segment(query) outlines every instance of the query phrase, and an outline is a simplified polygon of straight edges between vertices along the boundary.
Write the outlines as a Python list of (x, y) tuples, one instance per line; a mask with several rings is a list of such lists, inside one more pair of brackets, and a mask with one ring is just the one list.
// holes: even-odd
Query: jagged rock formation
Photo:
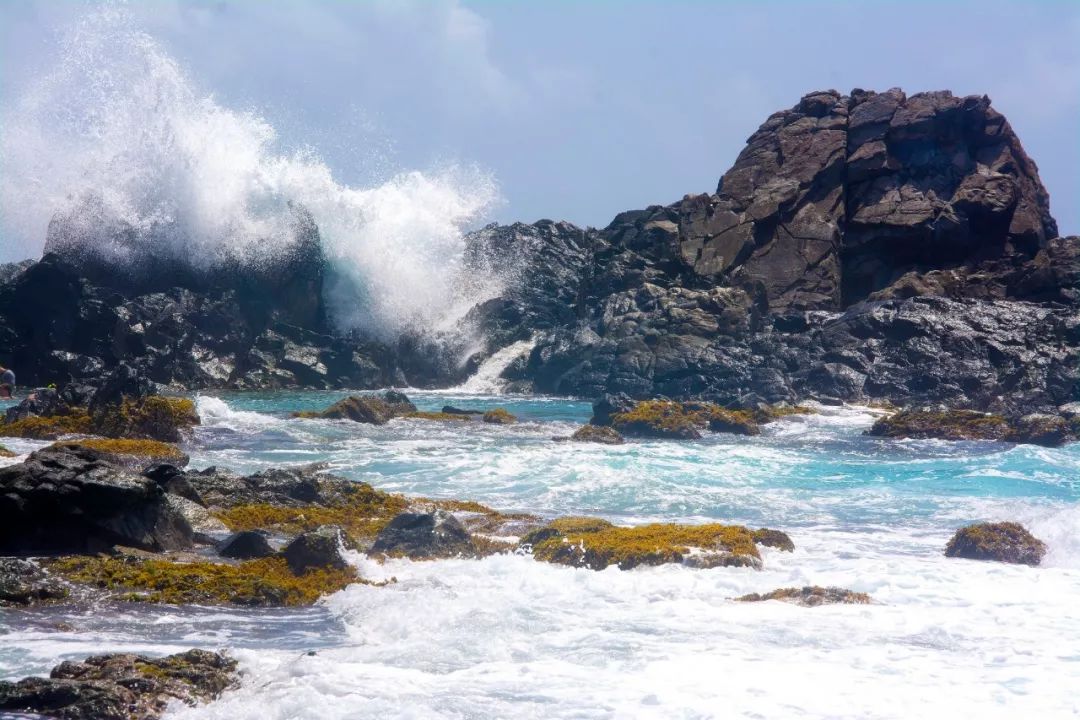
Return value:
[(508, 369), (508, 379), (531, 381), (537, 391), (597, 397), (604, 392), (703, 398), (729, 403), (756, 396), (769, 401), (886, 399), (900, 404), (919, 400), (1013, 412), (1052, 408), (1080, 394), (1080, 238), (1059, 238), (1038, 172), (1005, 119), (982, 97), (957, 98), (945, 91), (906, 96), (896, 89), (881, 94), (857, 90), (845, 97), (834, 91), (807, 94), (794, 108), (774, 114), (754, 134), (714, 194), (688, 196), (673, 205), (623, 213), (603, 230), (583, 230), (561, 222), (486, 228), (475, 236), (476, 245), (507, 258), (523, 281), (477, 312), (495, 346), (545, 330), (530, 357)]

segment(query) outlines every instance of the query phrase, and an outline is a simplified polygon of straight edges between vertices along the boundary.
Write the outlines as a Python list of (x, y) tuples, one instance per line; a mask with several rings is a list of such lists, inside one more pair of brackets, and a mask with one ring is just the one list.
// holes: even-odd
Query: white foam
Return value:
[[(270, 720), (329, 718), (773, 717), (858, 718), (1067, 716), (1080, 709), (1077, 698), (1066, 690), (1080, 681), (1075, 645), (1080, 623), (1071, 606), (1080, 588), (1080, 572), (950, 560), (931, 553), (909, 556), (895, 552), (909, 545), (905, 537), (865, 537), (853, 549), (850, 536), (824, 533), (795, 538), (802, 543), (794, 556), (770, 551), (765, 572), (731, 568), (703, 571), (672, 567), (597, 572), (554, 567), (516, 556), (431, 563), (391, 562), (383, 570), (400, 581), (387, 587), (352, 586), (325, 602), (347, 625), (343, 644), (308, 657), (292, 653), (241, 653), (250, 676), (240, 690), (205, 708), (177, 710), (171, 717)], [(806, 609), (777, 602), (742, 604), (730, 600), (739, 594), (810, 583), (831, 584), (871, 592), (879, 604)], [(858, 558), (843, 555), (849, 549), (862, 551)]]
[(497, 395), (501, 394), (507, 383), (501, 376), (504, 371), (516, 360), (529, 353), (535, 348), (537, 341), (537, 336), (513, 343), (497, 351), (484, 361), (473, 375), (466, 382), (450, 391), (464, 394)]
[(196, 409), (202, 425), (209, 427), (221, 427), (244, 432), (258, 431), (266, 428), (284, 426), (284, 420), (270, 415), (249, 411), (236, 410), (232, 408), (223, 400), (217, 397), (199, 394), (196, 398)]

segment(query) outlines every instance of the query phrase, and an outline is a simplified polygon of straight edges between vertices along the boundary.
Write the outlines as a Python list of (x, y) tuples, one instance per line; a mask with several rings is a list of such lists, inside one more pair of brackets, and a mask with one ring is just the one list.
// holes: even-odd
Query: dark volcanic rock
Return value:
[(39, 388), (32, 392), (16, 405), (7, 409), (5, 413), (4, 422), (11, 423), (31, 417), (49, 417), (59, 415), (68, 415), (72, 410), (72, 406), (63, 399), (56, 389), (50, 388)]
[(1045, 544), (1033, 536), (1021, 524), (1009, 522), (975, 524), (958, 529), (945, 548), (945, 556), (982, 560), (993, 560), (1016, 564), (1039, 565), (1047, 549)]
[(275, 553), (264, 534), (256, 531), (243, 531), (232, 534), (217, 546), (218, 554), (224, 557), (236, 559), (250, 559), (268, 557)]
[(373, 554), (382, 554), (390, 556), (402, 556), (414, 559), (429, 559), (461, 556), (470, 557), (476, 555), (476, 549), (466, 529), (451, 513), (443, 510), (436, 510), (430, 513), (405, 512), (398, 515), (378, 534), (370, 551)]
[(60, 583), (48, 575), (34, 563), (28, 560), (7, 557), (9, 558), (0, 558), (0, 607), (9, 605), (22, 606), (66, 599), (70, 592)]
[(1048, 414), (1032, 414), (1010, 420), (999, 415), (982, 413), (968, 410), (906, 410), (877, 420), (867, 434), (881, 437), (927, 439), (962, 440), (1002, 440), (1019, 443), (1057, 447), (1080, 438), (1080, 422), (1063, 416)]
[(0, 554), (44, 554), (98, 552), (118, 544), (154, 551), (190, 548), (192, 544), (192, 527), (167, 501), (165, 492), (158, 483), (110, 463), (103, 454), (86, 448), (53, 446), (33, 453), (25, 462), (0, 469), (0, 516), (5, 520), (0, 526)]
[(346, 536), (338, 526), (325, 525), (299, 535), (291, 541), (283, 548), (282, 553), (293, 573), (302, 574), (308, 570), (322, 568), (345, 569), (350, 566), (343, 554), (345, 548)]
[(189, 471), (183, 475), (208, 507), (227, 508), (244, 505), (269, 505), (277, 507), (297, 507), (313, 504), (325, 506), (343, 504), (351, 493), (370, 491), (370, 486), (327, 474), (323, 465), (316, 464), (291, 468), (269, 469), (246, 476), (239, 476), (228, 471), (212, 467), (199, 471)]
[(33, 713), (60, 720), (154, 720), (162, 716), (169, 703), (178, 700), (190, 706), (213, 700), (236, 683), (236, 662), (222, 654), (198, 650), (190, 651), (160, 658), (123, 654), (93, 656), (82, 662), (66, 661), (55, 667), (48, 678), (30, 677), (17, 682), (0, 682), (0, 710)]

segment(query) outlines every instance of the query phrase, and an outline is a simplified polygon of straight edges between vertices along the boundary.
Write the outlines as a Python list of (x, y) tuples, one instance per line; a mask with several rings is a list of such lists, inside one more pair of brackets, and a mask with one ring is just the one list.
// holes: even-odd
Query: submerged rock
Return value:
[(611, 445), (618, 445), (625, 444), (625, 440), (619, 432), (611, 427), (595, 425), (585, 425), (574, 432), (569, 439), (576, 442), (587, 442)]
[(542, 561), (601, 570), (612, 565), (627, 570), (642, 565), (657, 565), (678, 562), (698, 569), (725, 566), (761, 568), (761, 559), (751, 532), (746, 527), (715, 524), (694, 525), (654, 524), (632, 527), (619, 527), (597, 518), (570, 517), (557, 519), (521, 538), (521, 545), (531, 547), (534, 558)]
[(778, 600), (808, 607), (815, 607), (827, 604), (868, 604), (873, 602), (868, 594), (835, 587), (805, 586), (801, 588), (782, 588), (764, 594), (752, 593), (736, 598), (740, 602), (758, 602), (772, 600)]
[(456, 557), (460, 556), (471, 557), (476, 555), (477, 550), (467, 530), (453, 514), (444, 510), (437, 510), (427, 513), (406, 512), (398, 515), (378, 534), (370, 550), (370, 554), (380, 554), (392, 557), (407, 557), (413, 560)]
[(126, 654), (93, 656), (82, 662), (66, 661), (55, 667), (48, 678), (30, 677), (17, 682), (0, 682), (0, 710), (33, 713), (62, 720), (155, 720), (163, 715), (169, 703), (177, 700), (192, 706), (213, 700), (236, 683), (237, 662), (222, 654), (200, 650), (190, 651), (160, 658)]
[(192, 527), (167, 501), (165, 491), (154, 481), (111, 463), (107, 456), (95, 450), (79, 447), (50, 447), (31, 454), (26, 461), (0, 469), (0, 554), (43, 554), (97, 552), (119, 544), (154, 551), (190, 548), (192, 543)]
[(957, 530), (945, 548), (945, 556), (981, 560), (992, 560), (1009, 563), (1036, 566), (1040, 564), (1047, 550), (1046, 544), (1037, 539), (1020, 524), (1012, 522), (1001, 522), (997, 523), (978, 523)]
[(487, 411), (482, 415), (483, 422), (493, 424), (513, 424), (518, 421), (517, 417), (502, 408), (497, 408)]
[(790, 537), (785, 533), (778, 530), (766, 528), (761, 528), (752, 532), (753, 539), (756, 544), (774, 548), (788, 552), (794, 552), (795, 546)]

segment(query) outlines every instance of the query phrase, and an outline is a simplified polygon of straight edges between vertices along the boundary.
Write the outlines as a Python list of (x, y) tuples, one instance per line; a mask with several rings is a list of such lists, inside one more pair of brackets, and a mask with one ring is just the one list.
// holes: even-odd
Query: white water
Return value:
[(451, 391), (469, 394), (500, 394), (507, 383), (501, 376), (511, 363), (532, 351), (536, 347), (537, 337), (516, 342), (501, 349), (494, 353), (479, 366), (476, 372), (461, 385)]
[[(291, 410), (326, 406), (334, 393), (266, 393), (198, 399), (203, 425), (187, 449), (195, 468), (215, 464), (240, 470), (325, 459), (336, 472), (387, 489), (419, 495), (476, 499), (501, 508), (552, 514), (602, 514), (622, 523), (719, 520), (783, 527), (798, 546), (793, 554), (764, 548), (764, 569), (659, 567), (598, 572), (545, 565), (525, 556), (383, 565), (355, 556), (364, 577), (398, 579), (387, 587), (353, 586), (310, 609), (266, 610), (125, 607), (109, 612), (48, 610), (0, 615), (0, 678), (46, 671), (59, 660), (106, 651), (176, 652), (193, 646), (228, 649), (242, 662), (243, 685), (208, 707), (171, 709), (171, 720), (354, 720), (358, 718), (967, 718), (1075, 718), (1080, 711), (1080, 612), (1080, 508), (1076, 501), (1080, 448), (1048, 449), (979, 443), (891, 442), (863, 436), (873, 413), (857, 408), (822, 408), (820, 415), (790, 417), (767, 427), (761, 437), (711, 436), (699, 442), (639, 442), (615, 447), (550, 442), (551, 435), (565, 435), (588, 417), (588, 404), (548, 399), (503, 398), (498, 401), (523, 420), (514, 426), (396, 420), (384, 426), (287, 419)], [(955, 527), (980, 519), (1020, 521), (1050, 546), (1038, 569), (944, 558), (941, 551)], [(802, 608), (778, 602), (743, 604), (731, 600), (741, 594), (809, 584), (834, 585), (872, 594), (874, 605)], [(425, 410), (462, 399), (420, 392), (412, 398)]]
[[(5, 98), (0, 135), (0, 238), (29, 257), (40, 254), (51, 217), (64, 213), (82, 241), (122, 266), (129, 254), (147, 249), (207, 266), (230, 259), (250, 264), (273, 263), (295, 248), (296, 205), (307, 209), (314, 217), (336, 276), (334, 316), (340, 323), (386, 336), (405, 331), (431, 332), (450, 328), (468, 308), (498, 292), (498, 280), (462, 273), (463, 229), (481, 218), (499, 197), (493, 178), (476, 168), (451, 166), (428, 172), (403, 172), (379, 187), (361, 188), (340, 184), (312, 148), (281, 149), (274, 128), (259, 114), (224, 107), (211, 95), (203, 93), (156, 41), (135, 27), (122, 5), (93, 10), (64, 37), (56, 66), (35, 81), (21, 97)], [(134, 236), (120, 244), (113, 235), (128, 227)]]

